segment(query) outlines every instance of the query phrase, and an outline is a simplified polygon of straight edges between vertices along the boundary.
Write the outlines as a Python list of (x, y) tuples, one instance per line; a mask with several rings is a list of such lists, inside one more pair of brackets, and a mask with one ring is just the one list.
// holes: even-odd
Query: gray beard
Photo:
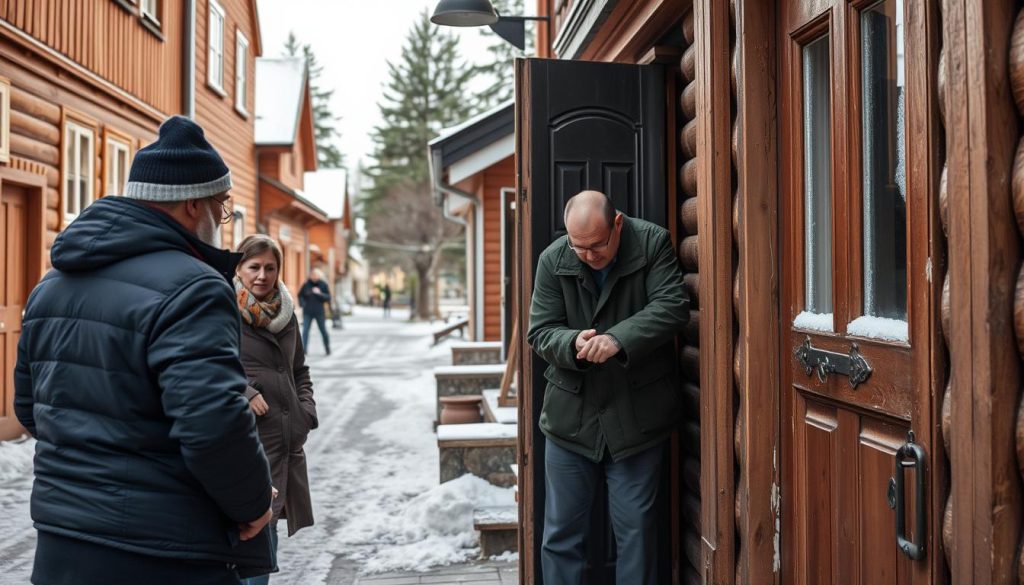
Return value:
[(204, 221), (199, 222), (196, 229), (196, 236), (203, 242), (211, 246), (219, 249), (221, 246), (221, 232), (219, 224), (208, 214)]

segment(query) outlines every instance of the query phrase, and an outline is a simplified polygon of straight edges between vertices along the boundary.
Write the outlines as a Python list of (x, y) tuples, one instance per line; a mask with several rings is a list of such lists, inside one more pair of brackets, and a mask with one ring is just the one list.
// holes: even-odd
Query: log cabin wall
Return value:
[[(253, 147), (255, 115), (255, 59), (260, 55), (259, 34), (256, 22), (255, 2), (251, 0), (221, 0), (217, 2), (224, 11), (223, 44), (223, 92), (208, 83), (210, 0), (196, 0), (195, 100), (196, 104), (195, 119), (204, 129), (208, 138), (221, 154), (232, 173), (233, 188), (231, 192), (233, 200), (247, 209), (243, 236), (256, 233), (259, 214), (257, 192), (256, 154)], [(246, 67), (248, 80), (244, 110), (236, 109), (236, 90), (235, 83), (236, 69), (239, 65)], [(239, 64), (236, 46), (236, 35), (239, 31), (250, 44), (243, 64)], [(224, 242), (225, 246), (236, 246), (230, 229), (224, 229)]]
[(484, 304), (483, 327), (483, 341), (501, 341), (501, 324), (502, 308), (501, 299), (504, 276), (501, 272), (501, 189), (515, 186), (514, 167), (514, 157), (509, 157), (485, 170), (480, 191), (478, 196), (483, 203), (483, 259), (484, 273), (483, 292)]
[[(951, 415), (952, 403), (951, 394), (952, 382), (948, 365), (948, 352), (951, 342), (950, 272), (946, 246), (950, 233), (949, 217), (948, 160), (945, 144), (945, 134), (947, 122), (947, 104), (946, 77), (947, 47), (942, 43), (939, 53), (936, 76), (936, 96), (940, 118), (939, 147), (942, 169), (939, 184), (938, 202), (942, 237), (935, 245), (938, 249), (934, 257), (942, 259), (935, 263), (936, 281), (941, 283), (940, 306), (941, 339), (936, 345), (936, 357), (942, 361), (935, 374), (939, 377), (938, 384), (944, 389), (941, 401), (941, 433), (945, 454), (943, 458), (946, 469), (942, 476), (935, 478), (942, 484), (938, 499), (942, 504), (941, 536), (942, 550), (941, 560), (942, 568), (935, 574), (943, 576), (942, 582), (949, 582), (949, 571), (953, 542), (953, 502), (950, 489), (950, 469), (948, 457), (951, 452)], [(940, 22), (945, 19), (945, 2), (940, 2), (938, 6)]]
[[(1017, 1), (1014, 6), (1015, 18), (1012, 33), (1009, 60), (1009, 77), (1019, 123), (1024, 120), (1024, 3)], [(1012, 202), (1019, 232), (1024, 234), (1024, 136), (1017, 145), (1012, 168)], [(1013, 310), (1015, 337), (1019, 358), (1024, 360), (1024, 266), (1017, 271)], [(1024, 480), (1024, 403), (1018, 394), (1018, 402), (1014, 436), (1017, 471)], [(1014, 569), (1017, 573), (1017, 583), (1024, 582), (1024, 541), (1017, 552)], [(1018, 508), (1016, 531), (1018, 535), (1022, 533), (1020, 513)], [(1021, 244), (1019, 237), (1015, 243)]]

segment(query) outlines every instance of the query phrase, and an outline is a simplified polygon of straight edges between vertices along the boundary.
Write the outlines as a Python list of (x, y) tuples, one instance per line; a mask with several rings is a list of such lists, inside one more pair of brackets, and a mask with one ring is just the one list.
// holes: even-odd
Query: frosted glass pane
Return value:
[(806, 309), (810, 312), (821, 314), (832, 313), (832, 229), (831, 164), (830, 69), (829, 36), (825, 35), (804, 47), (802, 71), (803, 79), (804, 196)]
[(861, 45), (863, 168), (864, 315), (905, 320), (907, 316), (907, 241), (905, 109), (903, 0), (885, 0), (863, 11), (861, 15)]

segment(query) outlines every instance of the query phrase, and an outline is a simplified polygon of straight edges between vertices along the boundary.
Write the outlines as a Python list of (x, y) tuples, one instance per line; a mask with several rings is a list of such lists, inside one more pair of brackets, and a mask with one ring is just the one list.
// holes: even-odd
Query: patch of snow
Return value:
[(437, 430), (437, 437), (438, 441), (496, 439), (515, 439), (517, 435), (517, 425), (497, 423), (470, 423), (468, 424), (454, 424), (438, 425)]
[(26, 436), (19, 440), (0, 442), (0, 483), (5, 483), (9, 481), (32, 476), (32, 467), (36, 441)]
[(498, 405), (498, 399), (500, 395), (500, 389), (487, 389), (482, 392), (483, 397), (487, 404), (487, 408), (495, 417), (495, 422), (505, 424), (518, 424), (518, 413), (517, 408), (512, 406), (506, 407), (502, 407)]
[(458, 342), (450, 344), (453, 350), (494, 349), (501, 349), (503, 345), (501, 341), (479, 341), (477, 342)]
[(851, 335), (883, 340), (905, 342), (909, 340), (908, 321), (872, 316), (861, 316), (847, 325), (847, 333)]
[(448, 366), (441, 366), (435, 367), (433, 371), (435, 375), (449, 376), (454, 375), (503, 375), (506, 368), (506, 364), (488, 364), (484, 365), (470, 365)]
[(488, 560), (499, 562), (517, 562), (519, 559), (519, 555), (517, 551), (506, 551), (499, 555), (492, 555)]
[(804, 311), (799, 314), (794, 320), (793, 327), (799, 329), (823, 332), (833, 332), (833, 313), (821, 314)]
[(256, 65), (254, 140), (257, 145), (291, 145), (297, 140), (297, 131), (306, 79), (306, 62), (300, 57), (284, 57), (282, 58), (256, 58)]
[(479, 525), (484, 524), (492, 525), (499, 524), (514, 524), (518, 523), (518, 507), (514, 505), (508, 506), (489, 506), (479, 507), (474, 510), (474, 523)]

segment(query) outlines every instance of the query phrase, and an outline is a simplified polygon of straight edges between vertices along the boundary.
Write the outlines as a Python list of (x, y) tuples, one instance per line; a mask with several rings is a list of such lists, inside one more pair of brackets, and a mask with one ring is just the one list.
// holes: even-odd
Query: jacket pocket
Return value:
[(661, 431), (673, 425), (678, 417), (679, 401), (678, 390), (673, 382), (673, 367), (671, 363), (662, 362), (647, 365), (638, 369), (630, 375), (630, 396), (632, 409), (640, 432), (649, 433)]
[(559, 437), (574, 437), (580, 432), (583, 408), (583, 396), (581, 395), (582, 375), (549, 366), (545, 371), (545, 377), (548, 383), (546, 387), (540, 420), (541, 426), (549, 432)]

